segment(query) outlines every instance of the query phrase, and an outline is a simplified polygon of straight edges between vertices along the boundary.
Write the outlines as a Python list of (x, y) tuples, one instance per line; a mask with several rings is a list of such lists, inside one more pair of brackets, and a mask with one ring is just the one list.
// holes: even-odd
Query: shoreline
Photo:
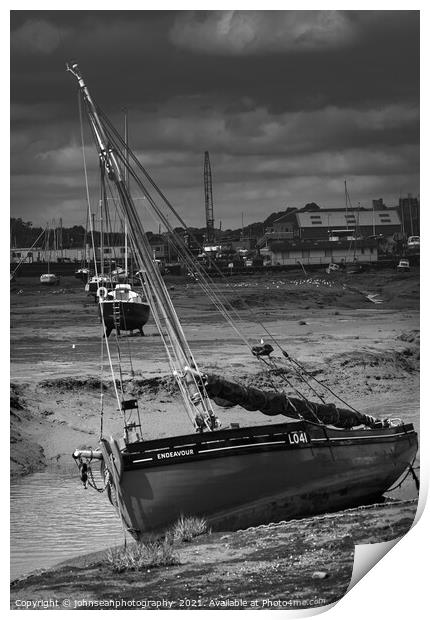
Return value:
[[(198, 608), (235, 607), (241, 609), (264, 608), (263, 600), (286, 602), (294, 599), (299, 607), (313, 607), (307, 602), (322, 599), (326, 605), (338, 600), (345, 594), (350, 582), (354, 558), (354, 545), (388, 541), (404, 536), (410, 528), (415, 516), (417, 501), (380, 504), (309, 518), (256, 527), (236, 532), (220, 532), (202, 535), (189, 543), (178, 544), (180, 565), (121, 573), (115, 573), (102, 561), (107, 550), (73, 558), (52, 567), (11, 581), (11, 609), (18, 609), (17, 601), (57, 601), (59, 608), (68, 608), (64, 600), (82, 602), (81, 608), (101, 609), (106, 607), (105, 600), (126, 601), (123, 605), (115, 608), (127, 608), (127, 600), (169, 600), (172, 604), (170, 609), (184, 609), (186, 600), (195, 600)], [(230, 605), (227, 601), (239, 601), (238, 605)]]

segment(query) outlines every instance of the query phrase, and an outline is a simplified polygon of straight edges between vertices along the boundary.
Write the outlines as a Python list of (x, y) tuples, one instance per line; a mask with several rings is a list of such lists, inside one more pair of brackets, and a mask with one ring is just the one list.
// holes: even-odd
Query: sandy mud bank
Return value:
[(177, 566), (148, 569), (144, 572), (115, 573), (107, 565), (104, 552), (74, 559), (52, 569), (13, 582), (11, 586), (11, 607), (17, 609), (22, 601), (56, 601), (59, 609), (81, 609), (132, 608), (129, 601), (137, 601), (135, 609), (141, 608), (148, 601), (159, 601), (162, 609), (234, 609), (294, 609), (325, 605), (337, 601), (345, 594), (351, 578), (354, 555), (354, 545), (392, 540), (405, 534), (411, 527), (416, 511), (415, 502), (355, 509), (321, 517), (259, 527), (232, 533), (215, 533), (197, 538), (193, 542), (178, 544), (179, 562)]

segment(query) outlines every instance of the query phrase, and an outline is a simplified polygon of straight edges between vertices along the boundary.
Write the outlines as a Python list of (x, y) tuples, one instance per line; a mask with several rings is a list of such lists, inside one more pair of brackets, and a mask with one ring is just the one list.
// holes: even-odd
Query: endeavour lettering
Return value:
[(157, 459), (162, 459), (178, 457), (193, 455), (194, 453), (193, 449), (184, 449), (176, 451), (161, 453), (157, 454)]
[(295, 445), (309, 443), (309, 440), (306, 433), (303, 431), (296, 431), (292, 432), (288, 432), (288, 440), (290, 445)]

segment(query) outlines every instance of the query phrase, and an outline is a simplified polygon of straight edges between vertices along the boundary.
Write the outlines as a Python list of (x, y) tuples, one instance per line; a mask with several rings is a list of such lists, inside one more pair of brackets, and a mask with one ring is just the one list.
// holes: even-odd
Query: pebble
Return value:
[(312, 578), (317, 579), (325, 579), (329, 577), (329, 573), (324, 571), (316, 571), (312, 574)]

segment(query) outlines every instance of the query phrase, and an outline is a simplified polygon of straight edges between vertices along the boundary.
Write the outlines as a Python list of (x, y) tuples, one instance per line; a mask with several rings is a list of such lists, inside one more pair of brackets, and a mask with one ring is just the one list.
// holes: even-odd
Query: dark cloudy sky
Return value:
[[(203, 153), (209, 149), (213, 174), (215, 223), (225, 228), (240, 227), (242, 211), (246, 223), (264, 219), (270, 212), (315, 201), (323, 207), (341, 207), (344, 203), (343, 184), (346, 177), (352, 202), (370, 206), (372, 198), (383, 197), (389, 206), (396, 204), (400, 195), (419, 193), (419, 13), (415, 11), (286, 11), (190, 12), (14, 11), (11, 17), (11, 214), (39, 225), (61, 216), (66, 225), (85, 223), (85, 206), (76, 81), (64, 71), (66, 60), (77, 59), (94, 98), (120, 128), (124, 106), (129, 110), (130, 144), (186, 221), (194, 226), (204, 226)], [(89, 159), (94, 187), (96, 182), (96, 159)]]

